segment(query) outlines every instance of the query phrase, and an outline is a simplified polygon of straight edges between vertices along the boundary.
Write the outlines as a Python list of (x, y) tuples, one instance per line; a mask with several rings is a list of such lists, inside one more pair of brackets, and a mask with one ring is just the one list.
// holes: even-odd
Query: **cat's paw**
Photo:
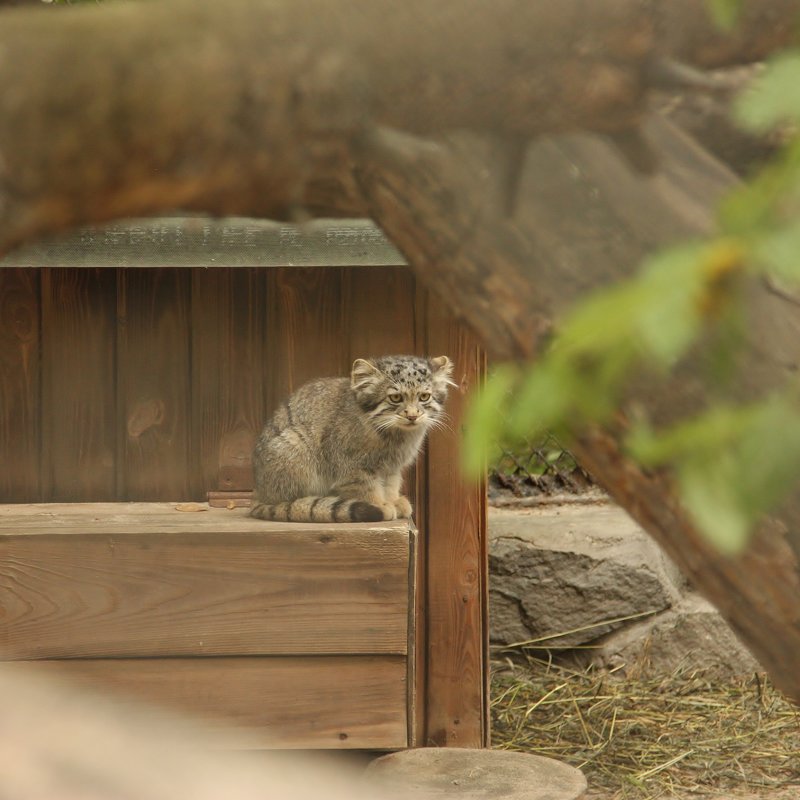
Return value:
[(385, 521), (390, 521), (396, 519), (398, 516), (397, 510), (394, 504), (390, 503), (379, 503), (378, 506), (383, 512)]
[(397, 518), (404, 519), (410, 519), (413, 513), (413, 509), (411, 504), (405, 496), (400, 495), (393, 503), (397, 513)]

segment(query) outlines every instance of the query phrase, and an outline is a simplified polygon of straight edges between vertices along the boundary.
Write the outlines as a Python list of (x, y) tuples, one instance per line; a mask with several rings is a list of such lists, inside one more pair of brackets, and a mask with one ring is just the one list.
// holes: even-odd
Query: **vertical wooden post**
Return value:
[(488, 746), (488, 640), (486, 504), (484, 481), (466, 481), (460, 473), (460, 443), (467, 393), (478, 385), (485, 372), (485, 356), (475, 337), (449, 316), (440, 304), (423, 293), (418, 293), (418, 307), (425, 309), (423, 314), (426, 351), (433, 356), (448, 355), (455, 364), (454, 381), (459, 385), (452, 390), (448, 404), (449, 423), (455, 434), (434, 433), (429, 439), (424, 480), (427, 487), (427, 500), (420, 521), (425, 559), (421, 578), (424, 582), (424, 622), (425, 626), (424, 731), (419, 744), (442, 746), (479, 747)]

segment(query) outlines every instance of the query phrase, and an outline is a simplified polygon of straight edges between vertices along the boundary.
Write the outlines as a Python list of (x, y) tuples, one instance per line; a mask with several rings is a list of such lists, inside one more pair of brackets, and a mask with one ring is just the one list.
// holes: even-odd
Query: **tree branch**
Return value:
[[(656, 182), (635, 176), (603, 143), (583, 136), (561, 145), (542, 144), (531, 154), (521, 212), (514, 221), (499, 217), (491, 197), (489, 176), (479, 168), (485, 148), (471, 140), (457, 139), (448, 148), (416, 147), (397, 134), (373, 137), (359, 155), (359, 182), (373, 216), (404, 254), (419, 277), (476, 330), (496, 358), (533, 358), (559, 310), (584, 291), (627, 276), (654, 245), (703, 233), (711, 227), (713, 199), (736, 182), (732, 175), (663, 122), (656, 120), (647, 127), (665, 169)], [(800, 671), (793, 666), (800, 657), (800, 620), (796, 600), (800, 594), (800, 493), (787, 503), (780, 516), (766, 520), (745, 554), (734, 560), (721, 556), (699, 533), (679, 503), (669, 474), (646, 474), (623, 453), (620, 427), (586, 431), (573, 445), (579, 460), (661, 545), (696, 586), (717, 605), (782, 690), (800, 702)], [(787, 363), (800, 364), (800, 344), (793, 332), (800, 326), (800, 309), (769, 292), (762, 282), (755, 281), (747, 294), (749, 335), (739, 359), (737, 376), (728, 390), (729, 399), (747, 401), (783, 379)], [(647, 375), (630, 389), (629, 403), (644, 406), (652, 417), (668, 423), (714, 402), (701, 347), (664, 382)], [(592, 197), (600, 197), (601, 219), (582, 218)], [(579, 187), (565, 188), (571, 170), (582, 176)], [(582, 273), (572, 282), (575, 255)], [(682, 186), (685, 174), (696, 176)]]
[[(304, 205), (317, 212), (354, 214), (360, 203), (349, 192), (348, 164), (338, 159), (342, 145), (377, 124), (428, 136), (463, 128), (518, 140), (565, 130), (630, 131), (643, 119), (654, 58), (674, 54), (704, 66), (731, 60), (737, 52), (754, 59), (787, 42), (800, 9), (800, 0), (749, 0), (743, 26), (727, 36), (710, 29), (705, 1), (567, 0), (553, 4), (511, 0), (456, 0), (388, 2), (377, 0), (274, 0), (231, 0), (225, 3), (165, 0), (156, 4), (112, 4), (60, 10), (13, 8), (2, 11), (0, 48), (0, 252), (29, 237), (66, 226), (180, 208), (286, 219)], [(343, 196), (331, 196), (331, 184), (346, 187)]]

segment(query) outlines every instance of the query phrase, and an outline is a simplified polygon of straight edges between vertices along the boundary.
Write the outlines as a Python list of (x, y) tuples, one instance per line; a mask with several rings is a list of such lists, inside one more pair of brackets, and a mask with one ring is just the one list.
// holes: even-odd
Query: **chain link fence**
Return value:
[(497, 458), (489, 465), (489, 500), (500, 504), (517, 499), (570, 495), (582, 495), (599, 491), (590, 475), (580, 466), (571, 452), (552, 434), (548, 434), (537, 440), (526, 440), (512, 447), (499, 446)]

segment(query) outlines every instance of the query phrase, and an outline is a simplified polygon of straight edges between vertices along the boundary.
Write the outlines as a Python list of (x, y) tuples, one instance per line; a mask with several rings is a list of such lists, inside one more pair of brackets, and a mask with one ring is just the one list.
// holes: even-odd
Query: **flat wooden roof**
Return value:
[(83, 228), (64, 236), (44, 238), (19, 248), (0, 260), (0, 267), (274, 267), (299, 266), (401, 266), (407, 262), (374, 223), (367, 219), (315, 220), (299, 225), (249, 218), (167, 217), (161, 218), (125, 220), (111, 225)]

